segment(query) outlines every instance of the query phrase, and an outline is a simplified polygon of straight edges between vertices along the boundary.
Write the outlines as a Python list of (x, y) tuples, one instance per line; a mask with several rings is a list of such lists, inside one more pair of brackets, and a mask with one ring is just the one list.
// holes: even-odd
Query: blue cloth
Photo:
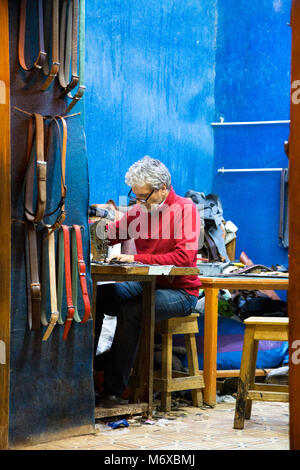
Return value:
[[(117, 315), (117, 325), (116, 330), (111, 348), (105, 356), (104, 367), (105, 389), (107, 393), (119, 395), (125, 390), (138, 348), (141, 329), (142, 311), (142, 282), (127, 282), (99, 285), (97, 291), (97, 313), (95, 331), (96, 344), (100, 333), (104, 314)], [(197, 302), (197, 297), (190, 295), (183, 290), (171, 289), (155, 289), (155, 321), (161, 321), (174, 317), (187, 316), (193, 311)]]

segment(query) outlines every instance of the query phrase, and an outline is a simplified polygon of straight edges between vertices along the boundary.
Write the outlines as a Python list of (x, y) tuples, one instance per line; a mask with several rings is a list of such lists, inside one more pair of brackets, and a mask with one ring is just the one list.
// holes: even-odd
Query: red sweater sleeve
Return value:
[(177, 266), (191, 266), (195, 264), (195, 258), (197, 253), (200, 229), (200, 219), (198, 211), (194, 205), (190, 205), (190, 210), (186, 211), (180, 211), (174, 219), (174, 225), (177, 226), (181, 224), (182, 229), (181, 231), (182, 237), (177, 239), (175, 238), (169, 240), (169, 250), (171, 250), (164, 253), (155, 254), (147, 253), (134, 254), (134, 260), (141, 263), (146, 264), (172, 265)]
[(130, 210), (123, 215), (118, 221), (110, 223), (108, 226), (108, 235), (109, 245), (114, 245), (118, 243), (122, 243), (132, 238), (128, 232), (128, 228), (130, 227), (130, 223), (139, 215), (139, 211), (134, 205)]

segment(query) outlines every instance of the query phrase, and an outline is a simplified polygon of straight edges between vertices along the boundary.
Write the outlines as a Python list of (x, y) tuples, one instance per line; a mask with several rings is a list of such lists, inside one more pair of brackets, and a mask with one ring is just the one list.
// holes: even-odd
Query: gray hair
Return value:
[(125, 176), (125, 183), (129, 186), (143, 186), (144, 184), (148, 184), (154, 189), (160, 189), (165, 183), (168, 190), (171, 185), (171, 176), (169, 171), (165, 165), (160, 161), (158, 159), (154, 159), (147, 155), (141, 159), (134, 163), (128, 170)]

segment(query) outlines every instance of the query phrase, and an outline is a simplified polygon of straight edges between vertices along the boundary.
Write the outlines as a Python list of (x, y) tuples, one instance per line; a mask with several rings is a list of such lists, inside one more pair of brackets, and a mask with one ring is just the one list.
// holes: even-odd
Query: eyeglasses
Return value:
[(132, 189), (130, 189), (130, 190), (127, 197), (132, 201), (137, 202), (137, 201), (141, 203), (146, 203), (151, 196), (155, 190), (154, 188), (150, 193), (149, 193), (145, 199), (136, 197), (131, 195), (132, 191)]

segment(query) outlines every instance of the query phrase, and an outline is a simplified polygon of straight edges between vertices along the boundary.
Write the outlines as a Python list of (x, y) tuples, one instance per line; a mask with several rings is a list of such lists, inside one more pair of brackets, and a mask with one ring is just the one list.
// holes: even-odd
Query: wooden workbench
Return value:
[[(144, 339), (143, 344), (143, 362), (144, 366), (141, 372), (143, 374), (140, 378), (140, 403), (131, 404), (111, 409), (96, 407), (95, 416), (97, 418), (108, 416), (145, 412), (151, 417), (153, 406), (153, 368), (155, 317), (154, 313), (155, 301), (154, 297), (156, 278), (158, 274), (149, 274), (150, 270), (150, 265), (126, 264), (121, 265), (107, 264), (91, 264), (91, 275), (93, 283), (93, 293), (92, 308), (93, 316), (95, 319), (96, 309), (97, 282), (104, 281), (137, 281), (142, 283), (143, 287), (143, 308), (142, 335)], [(192, 267), (173, 267), (168, 275), (170, 277), (180, 275), (195, 275), (199, 274), (198, 268)]]

